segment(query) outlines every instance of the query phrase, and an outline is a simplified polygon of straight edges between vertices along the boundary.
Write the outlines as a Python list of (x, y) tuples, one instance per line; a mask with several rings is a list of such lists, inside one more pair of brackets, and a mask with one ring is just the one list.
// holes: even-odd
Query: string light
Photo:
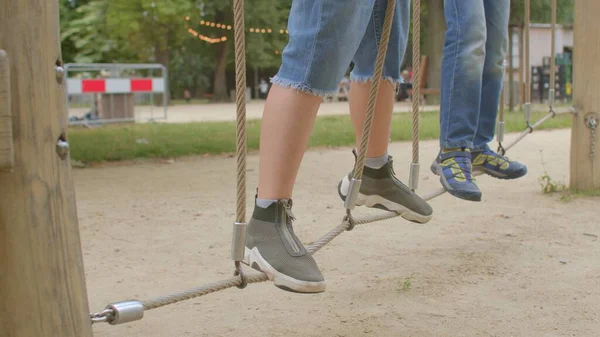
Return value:
[(191, 28), (190, 29), (189, 27), (188, 32), (196, 37), (198, 36), (198, 33), (194, 30)]
[[(213, 27), (225, 30), (232, 30), (232, 26), (220, 23), (209, 21), (201, 20), (199, 24), (205, 26), (209, 27)], [(249, 32), (253, 33), (257, 33), (264, 34), (268, 33), (270, 34), (274, 32), (274, 30), (270, 28), (249, 28)], [(280, 28), (279, 33), (282, 34), (288, 34), (288, 31)], [(190, 21), (189, 16), (185, 16), (186, 21)]]
[[(190, 34), (202, 41), (212, 44), (220, 43), (228, 41), (228, 38), (225, 36), (213, 38), (200, 34), (192, 28), (189, 28), (188, 31)], [(208, 27), (215, 27), (219, 29), (227, 30), (231, 30), (233, 26), (209, 21), (201, 20), (200, 25)], [(273, 29), (269, 28), (249, 28), (249, 32), (254, 33), (263, 34), (268, 33), (273, 33)], [(280, 29), (279, 32), (281, 34), (288, 34), (288, 30)], [(274, 55), (279, 55), (282, 53), (278, 50), (274, 50)], [(185, 20), (190, 22), (190, 17), (186, 15)]]

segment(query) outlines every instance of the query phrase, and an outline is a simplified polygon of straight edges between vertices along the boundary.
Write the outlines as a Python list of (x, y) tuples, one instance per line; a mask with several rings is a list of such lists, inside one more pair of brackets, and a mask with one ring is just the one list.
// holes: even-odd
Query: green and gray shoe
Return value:
[(246, 235), (246, 243), (244, 263), (266, 274), (271, 281), (279, 288), (287, 291), (303, 293), (317, 293), (325, 291), (326, 282), (311, 254), (307, 252), (304, 246), (294, 232), (292, 226), (293, 215), (291, 209), (293, 200), (280, 200), (267, 208), (255, 207), (252, 217), (248, 224)]
[[(356, 204), (358, 206), (364, 206), (381, 209), (392, 212), (396, 212), (402, 217), (407, 220), (418, 223), (427, 223), (432, 218), (433, 210), (429, 204), (400, 181), (395, 176), (393, 168), (393, 159), (390, 155), (388, 163), (379, 169), (364, 167), (362, 180)], [(344, 202), (348, 191), (353, 173), (353, 172), (344, 177), (338, 185), (338, 193)], [(353, 152), (356, 160), (356, 151)]]

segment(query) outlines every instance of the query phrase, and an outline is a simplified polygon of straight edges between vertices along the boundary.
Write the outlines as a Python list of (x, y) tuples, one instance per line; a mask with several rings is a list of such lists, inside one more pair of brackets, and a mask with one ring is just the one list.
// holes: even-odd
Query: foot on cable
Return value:
[(326, 282), (311, 254), (307, 252), (304, 246), (294, 232), (292, 225), (294, 218), (291, 210), (292, 206), (292, 200), (286, 199), (273, 202), (265, 208), (256, 205), (252, 216), (249, 222), (246, 233), (246, 242), (244, 263), (266, 274), (271, 281), (279, 288), (287, 291), (301, 293), (317, 293), (325, 291)]
[(511, 161), (506, 157), (499, 154), (493, 151), (487, 146), (482, 151), (472, 152), (472, 164), (474, 172), (482, 172), (498, 179), (517, 179), (527, 174), (527, 167), (519, 162)]
[(481, 201), (482, 194), (477, 185), (472, 168), (472, 158), (470, 150), (465, 148), (457, 149), (443, 149), (435, 159), (431, 166), (431, 171), (440, 177), (440, 181), (445, 190), (450, 194), (461, 199), (471, 201)]
[[(427, 202), (396, 178), (393, 168), (393, 160), (392, 156), (387, 156), (387, 162), (378, 168), (369, 167), (365, 165), (363, 173), (362, 180), (356, 202), (356, 206), (365, 206), (384, 210), (397, 213), (406, 220), (418, 223), (427, 223), (432, 218), (433, 210)], [(343, 178), (338, 185), (338, 192), (342, 200), (346, 200), (354, 170)], [(356, 161), (357, 153), (353, 150)]]

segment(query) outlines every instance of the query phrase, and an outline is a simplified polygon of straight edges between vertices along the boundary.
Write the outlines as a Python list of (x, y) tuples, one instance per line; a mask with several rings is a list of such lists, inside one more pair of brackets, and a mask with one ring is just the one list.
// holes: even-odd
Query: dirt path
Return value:
[[(436, 215), (427, 225), (417, 225), (400, 220), (391, 220), (361, 227), (336, 239), (315, 256), (328, 280), (328, 291), (317, 295), (296, 295), (281, 291), (269, 283), (251, 285), (245, 290), (232, 289), (146, 313), (143, 321), (121, 326), (94, 325), (95, 336), (110, 337), (249, 336), (512, 336), (535, 337), (600, 335), (600, 243), (596, 237), (583, 234), (600, 235), (599, 199), (579, 198), (565, 203), (556, 196), (542, 195), (538, 179), (546, 170), (553, 179), (568, 182), (569, 131), (535, 132), (510, 152), (510, 157), (527, 162), (530, 173), (520, 181), (503, 182), (487, 178), (479, 179), (485, 199), (477, 204), (460, 201), (446, 194), (432, 201)], [(91, 310), (101, 310), (107, 302), (133, 298), (144, 299), (230, 277), (233, 263), (229, 260), (231, 227), (235, 209), (234, 158), (187, 158), (172, 164), (146, 164), (78, 170), (74, 171)], [(307, 243), (338, 224), (344, 212), (335, 190), (338, 180), (352, 167), (353, 159), (348, 149), (310, 151), (305, 157), (294, 197), (297, 233)], [(436, 152), (436, 142), (423, 142), (420, 192), (424, 193), (439, 187), (439, 182), (427, 169)], [(411, 145), (397, 142), (391, 146), (399, 176), (406, 180)], [(248, 199), (252, 201), (257, 177), (257, 156), (248, 159)]]

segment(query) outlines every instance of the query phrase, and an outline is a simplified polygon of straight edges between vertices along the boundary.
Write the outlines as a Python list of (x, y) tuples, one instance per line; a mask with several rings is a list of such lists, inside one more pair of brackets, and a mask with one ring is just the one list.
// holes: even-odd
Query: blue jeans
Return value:
[[(270, 82), (285, 88), (291, 88), (314, 95), (323, 96), (334, 95), (351, 62), (355, 64), (350, 79), (354, 81), (366, 82), (372, 78), (388, 0), (293, 0), (288, 22), (289, 41), (282, 54), (282, 64), (277, 74)], [(410, 0), (395, 0), (397, 5), (384, 68), (384, 78), (396, 84), (402, 83), (400, 67), (406, 49), (409, 27)]]
[(487, 148), (487, 144), (493, 140), (494, 136), (497, 113), (504, 75), (504, 62), (508, 48), (508, 31), (510, 0), (444, 0), (447, 29), (445, 35), (442, 64), (440, 122), (440, 147), (445, 148), (459, 148), (464, 147), (479, 151)]

